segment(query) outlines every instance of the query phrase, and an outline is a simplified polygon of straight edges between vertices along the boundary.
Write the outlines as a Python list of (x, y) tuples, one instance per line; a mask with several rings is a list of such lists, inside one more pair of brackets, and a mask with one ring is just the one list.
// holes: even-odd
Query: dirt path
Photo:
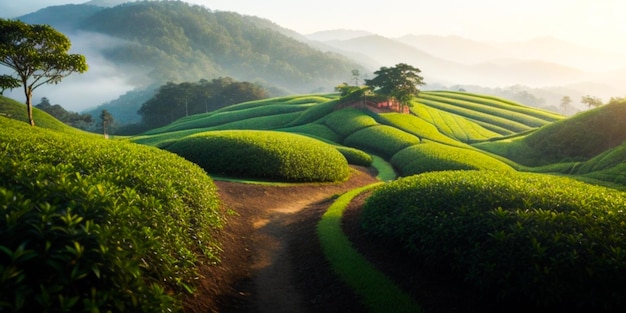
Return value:
[(204, 281), (198, 295), (185, 301), (186, 311), (191, 312), (332, 312), (365, 312), (348, 288), (342, 284), (328, 268), (316, 235), (316, 224), (332, 201), (332, 197), (354, 188), (376, 181), (373, 174), (362, 168), (356, 168), (348, 182), (336, 184), (306, 184), (290, 186), (272, 186), (216, 181), (222, 202), (236, 213), (228, 218), (228, 224), (220, 236), (223, 243), (220, 265), (204, 268), (204, 275), (213, 279)]

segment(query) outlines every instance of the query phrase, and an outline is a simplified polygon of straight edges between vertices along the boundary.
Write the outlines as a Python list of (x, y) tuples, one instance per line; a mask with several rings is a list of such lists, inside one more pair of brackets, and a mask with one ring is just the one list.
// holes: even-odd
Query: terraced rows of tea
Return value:
[[(351, 174), (350, 164), (368, 167), (374, 165), (394, 169), (400, 178), (373, 188), (362, 210), (362, 232), (390, 243), (423, 261), (423, 266), (434, 273), (452, 275), (505, 308), (618, 312), (624, 307), (626, 270), (626, 129), (626, 101), (620, 99), (569, 118), (497, 97), (450, 91), (424, 91), (409, 104), (410, 114), (385, 111), (359, 103), (344, 103), (338, 94), (319, 94), (275, 98), (237, 104), (207, 113), (190, 116), (137, 136), (107, 140), (66, 126), (40, 110), (33, 110), (39, 127), (27, 127), (24, 105), (0, 96), (0, 217), (0, 310), (15, 311), (59, 306), (64, 310), (108, 308), (112, 310), (180, 308), (178, 294), (193, 293), (197, 262), (211, 263), (219, 259), (220, 243), (213, 237), (234, 212), (223, 212), (211, 177), (276, 182), (344, 182)], [(92, 292), (88, 296), (73, 286), (83, 286)]]
[(340, 98), (334, 94), (299, 96), (269, 99), (230, 106), (213, 112), (186, 117), (164, 127), (152, 130), (132, 140), (138, 143), (158, 146), (199, 133), (221, 130), (268, 130), (299, 134), (312, 137), (336, 146), (349, 147), (380, 156), (390, 163), (404, 176), (435, 170), (452, 169), (481, 169), (512, 170), (516, 164), (499, 156), (476, 149), (473, 144), (488, 141), (529, 131), (555, 121), (562, 120), (562, 116), (549, 112), (524, 106), (504, 99), (467, 93), (444, 91), (424, 91), (410, 105), (411, 114), (387, 113), (376, 114), (366, 109), (355, 107), (335, 110)]

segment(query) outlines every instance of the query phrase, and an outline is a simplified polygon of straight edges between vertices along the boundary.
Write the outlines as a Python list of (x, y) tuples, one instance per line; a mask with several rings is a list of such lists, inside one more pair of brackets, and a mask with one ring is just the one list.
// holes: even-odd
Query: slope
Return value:
[[(366, 109), (354, 107), (337, 109), (337, 105), (341, 100), (337, 94), (320, 94), (283, 97), (243, 103), (227, 107), (213, 112), (186, 117), (164, 127), (152, 130), (131, 140), (138, 143), (159, 146), (165, 146), (197, 133), (228, 129), (251, 130), (268, 130), (298, 133), (339, 146), (345, 146), (380, 156), (390, 163), (404, 176), (428, 171), (452, 169), (482, 169), (510, 171), (515, 164), (506, 159), (483, 152), (469, 144), (500, 138), (505, 136), (531, 130), (563, 118), (556, 114), (528, 107), (503, 99), (482, 95), (437, 91), (424, 91), (412, 104), (412, 114), (403, 114), (391, 112), (378, 114)], [(515, 124), (509, 128), (504, 121)]]

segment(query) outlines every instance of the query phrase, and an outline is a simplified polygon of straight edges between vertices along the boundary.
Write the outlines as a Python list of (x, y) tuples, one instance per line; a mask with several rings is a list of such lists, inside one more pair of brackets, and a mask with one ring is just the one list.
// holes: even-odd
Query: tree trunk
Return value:
[(24, 90), (26, 98), (26, 102), (27, 114), (29, 121), (30, 126), (35, 126), (34, 117), (33, 119), (32, 100), (32, 89), (24, 83)]

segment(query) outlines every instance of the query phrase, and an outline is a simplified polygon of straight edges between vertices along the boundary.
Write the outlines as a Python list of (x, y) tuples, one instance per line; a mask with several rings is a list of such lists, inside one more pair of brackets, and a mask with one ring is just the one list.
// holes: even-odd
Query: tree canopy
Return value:
[(195, 83), (189, 82), (184, 82), (178, 84), (171, 82), (161, 86), (154, 97), (145, 102), (141, 107), (138, 112), (142, 117), (143, 123), (150, 127), (158, 127), (166, 125), (182, 117), (190, 115), (212, 111), (228, 105), (249, 101), (262, 99), (268, 97), (267, 92), (261, 87), (255, 84), (248, 82), (238, 82), (229, 77), (223, 77), (210, 81), (203, 79)]
[(422, 72), (419, 69), (404, 63), (400, 63), (392, 67), (382, 67), (373, 73), (377, 76), (372, 79), (366, 79), (365, 84), (376, 92), (377, 94), (394, 98), (404, 104), (413, 97), (418, 95), (419, 91), (418, 87), (424, 85), (423, 78), (418, 74)]
[(73, 127), (81, 129), (86, 130), (90, 127), (93, 122), (93, 117), (89, 114), (81, 114), (76, 112), (68, 111), (60, 105), (56, 104), (52, 105), (47, 97), (43, 97), (39, 104), (35, 105), (35, 107), (48, 113), (53, 116), (60, 121), (64, 123)]
[(27, 111), (30, 124), (35, 125), (32, 113), (32, 98), (33, 90), (44, 84), (57, 84), (65, 77), (74, 72), (84, 73), (88, 68), (85, 57), (79, 54), (68, 54), (71, 44), (70, 40), (63, 34), (48, 25), (32, 25), (16, 20), (0, 19), (0, 63), (15, 71), (12, 82), (14, 86), (17, 81), (23, 87), (26, 98)]
[(581, 103), (585, 104), (589, 106), (590, 109), (591, 107), (596, 108), (602, 105), (603, 104), (601, 99), (597, 97), (588, 95), (581, 97)]

